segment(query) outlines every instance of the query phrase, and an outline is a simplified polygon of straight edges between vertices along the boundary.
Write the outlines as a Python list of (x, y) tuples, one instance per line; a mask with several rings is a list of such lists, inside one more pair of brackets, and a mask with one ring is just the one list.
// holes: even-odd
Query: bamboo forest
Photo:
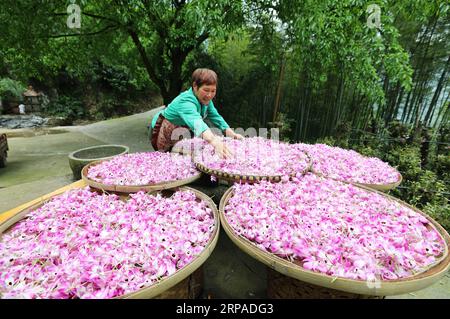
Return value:
[[(325, 145), (383, 161), (401, 174), (401, 182), (383, 192), (406, 203), (430, 217), (449, 233), (450, 226), (450, 6), (447, 0), (168, 0), (70, 0), (2, 0), (0, 4), (0, 135), (8, 136), (8, 146), (0, 147), (0, 167), (9, 165), (0, 169), (0, 197), (2, 202), (8, 191), (18, 194), (17, 201), (0, 205), (0, 212), (18, 205), (68, 184), (67, 154), (79, 148), (102, 144), (125, 144), (124, 152), (163, 150), (159, 126), (166, 120), (174, 125), (192, 128), (186, 114), (176, 115), (175, 105), (191, 91), (199, 108), (209, 104), (211, 121), (233, 140), (241, 140), (249, 129), (277, 129), (281, 140), (308, 153), (308, 145)], [(206, 182), (220, 184), (222, 164), (208, 170), (206, 161), (196, 168), (210, 175)], [(233, 173), (234, 181), (259, 181), (259, 175), (242, 166)], [(206, 82), (209, 91), (200, 91), (204, 82), (197, 84), (196, 71), (207, 69), (213, 82)], [(203, 132), (203, 142), (226, 155), (228, 148)], [(241, 211), (245, 210), (248, 190), (242, 185), (234, 190), (243, 200), (234, 202)], [(162, 159), (153, 154), (136, 160), (147, 162), (141, 167), (152, 171), (151, 165)], [(65, 133), (83, 132), (83, 137), (71, 137), (57, 145), (62, 148), (49, 151)], [(38, 180), (48, 186), (35, 188), (39, 193), (28, 192), (27, 183)], [(301, 176), (282, 172), (273, 180), (285, 182)], [(143, 121), (126, 127), (119, 122), (125, 118), (137, 121), (139, 116)], [(6, 122), (26, 120), (33, 122), (28, 128)], [(101, 129), (117, 135), (117, 140), (96, 133)], [(300, 156), (294, 152), (279, 165), (290, 168), (290, 157)], [(303, 174), (309, 166), (299, 160), (297, 169)], [(41, 169), (31, 167), (41, 160)], [(41, 127), (39, 131), (28, 130), (32, 126)], [(78, 170), (78, 180), (82, 177), (81, 165)], [(211, 197), (219, 201), (222, 193)], [(317, 270), (312, 262), (304, 264)], [(316, 183), (310, 175), (305, 180)], [(72, 298), (71, 291), (62, 297)], [(150, 183), (142, 179), (139, 185)], [(271, 197), (266, 202), (278, 200)]]

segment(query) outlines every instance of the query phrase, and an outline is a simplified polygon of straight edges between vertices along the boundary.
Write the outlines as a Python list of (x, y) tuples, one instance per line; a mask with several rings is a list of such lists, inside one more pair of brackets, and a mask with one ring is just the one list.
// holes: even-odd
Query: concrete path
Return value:
[[(91, 146), (105, 144), (120, 144), (130, 146), (130, 152), (153, 151), (148, 139), (146, 126), (159, 108), (147, 112), (125, 117), (100, 122), (84, 126), (60, 127), (48, 129), (0, 130), (0, 133), (6, 132), (10, 136), (8, 140), (10, 148), (7, 167), (0, 170), (0, 214), (8, 210), (53, 191), (74, 181), (67, 157), (69, 153), (78, 149)], [(216, 248), (204, 265), (205, 280), (204, 285), (204, 296), (215, 298), (264, 298), (266, 289), (266, 270), (265, 266), (241, 251), (230, 241), (225, 233), (221, 231), (219, 241)], [(450, 276), (449, 274), (431, 287), (409, 294), (388, 297), (405, 299), (418, 298), (450, 298)], [(210, 188), (203, 186), (195, 185), (193, 186), (212, 197), (217, 205), (226, 187)]]

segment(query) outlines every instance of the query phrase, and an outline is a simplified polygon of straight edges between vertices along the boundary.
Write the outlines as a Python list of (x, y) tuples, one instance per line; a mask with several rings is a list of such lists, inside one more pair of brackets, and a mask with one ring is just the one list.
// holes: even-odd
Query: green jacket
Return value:
[(188, 90), (183, 92), (179, 95), (163, 110), (157, 113), (154, 117), (151, 125), (153, 129), (155, 125), (160, 113), (169, 121), (175, 125), (184, 126), (188, 126), (198, 138), (209, 126), (202, 120), (208, 117), (214, 125), (218, 127), (222, 131), (230, 127), (218, 112), (211, 99), (208, 105), (201, 105), (191, 88)]

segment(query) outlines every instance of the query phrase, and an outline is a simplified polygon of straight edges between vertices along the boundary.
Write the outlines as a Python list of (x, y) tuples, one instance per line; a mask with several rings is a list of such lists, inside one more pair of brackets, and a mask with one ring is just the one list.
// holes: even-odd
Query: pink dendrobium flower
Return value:
[(385, 184), (396, 183), (400, 178), (398, 171), (386, 163), (377, 158), (366, 157), (352, 150), (348, 150), (323, 144), (314, 144), (314, 145), (298, 143), (291, 146), (297, 148), (306, 152), (313, 159), (312, 169), (316, 172), (324, 176), (343, 181), (365, 184)]
[(172, 151), (173, 152), (179, 153), (181, 154), (190, 155), (196, 152), (201, 150), (204, 146), (208, 144), (208, 142), (207, 142), (201, 138), (195, 137), (193, 138), (188, 138), (190, 139), (184, 138), (182, 139), (173, 146)]
[(290, 176), (303, 173), (309, 168), (309, 159), (305, 152), (297, 148), (293, 148), (290, 144), (280, 142), (260, 137), (252, 137), (241, 140), (237, 140), (228, 138), (223, 138), (223, 142), (229, 149), (233, 155), (227, 158), (221, 158), (216, 154), (213, 146), (208, 143), (194, 152), (193, 157), (194, 162), (201, 164), (209, 169), (221, 171), (230, 174), (261, 176), (278, 176), (283, 177), (283, 181), (288, 180)]
[(154, 152), (148, 152), (146, 153), (135, 153), (116, 156), (109, 160), (100, 163), (88, 169), (87, 177), (95, 181), (108, 185), (126, 185), (130, 186), (149, 185), (189, 178), (194, 176), (199, 173), (192, 162), (190, 157), (174, 153)]
[(248, 239), (261, 249), (300, 264), (306, 269), (334, 276), (373, 281), (376, 279), (391, 280), (408, 276), (422, 271), (442, 257), (445, 247), (444, 240), (437, 230), (424, 223), (422, 215), (409, 208), (382, 195), (359, 188), (352, 185), (307, 173), (303, 178), (284, 183), (234, 184), (233, 194), (225, 206), (224, 211), (226, 220), (238, 235)]
[[(0, 294), (5, 298), (111, 298), (133, 292), (156, 282), (155, 273), (159, 279), (174, 273), (194, 260), (210, 241), (214, 225), (212, 212), (204, 201), (198, 201), (194, 193), (187, 191), (175, 192), (171, 198), (165, 198), (160, 195), (151, 195), (141, 192), (134, 194), (125, 202), (115, 195), (99, 195), (86, 188), (68, 191), (54, 198), (38, 209), (29, 213), (27, 218), (14, 225), (8, 232), (4, 233), (0, 242)], [(195, 247), (185, 254), (179, 253), (187, 250), (185, 238), (189, 238), (188, 244)], [(174, 260), (171, 251), (179, 255), (178, 260)]]

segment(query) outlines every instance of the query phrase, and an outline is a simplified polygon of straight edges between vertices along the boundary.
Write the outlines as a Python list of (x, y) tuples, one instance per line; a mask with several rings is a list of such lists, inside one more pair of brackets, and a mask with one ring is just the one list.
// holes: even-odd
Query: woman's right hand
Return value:
[(221, 158), (229, 158), (233, 156), (231, 152), (220, 137), (214, 135), (210, 129), (206, 129), (202, 134), (202, 138), (212, 145), (214, 147), (215, 151), (219, 156)]
[(215, 138), (211, 143), (214, 148), (216, 152), (219, 156), (220, 158), (224, 158), (226, 159), (232, 157), (233, 155), (232, 153), (225, 144), (220, 138)]

